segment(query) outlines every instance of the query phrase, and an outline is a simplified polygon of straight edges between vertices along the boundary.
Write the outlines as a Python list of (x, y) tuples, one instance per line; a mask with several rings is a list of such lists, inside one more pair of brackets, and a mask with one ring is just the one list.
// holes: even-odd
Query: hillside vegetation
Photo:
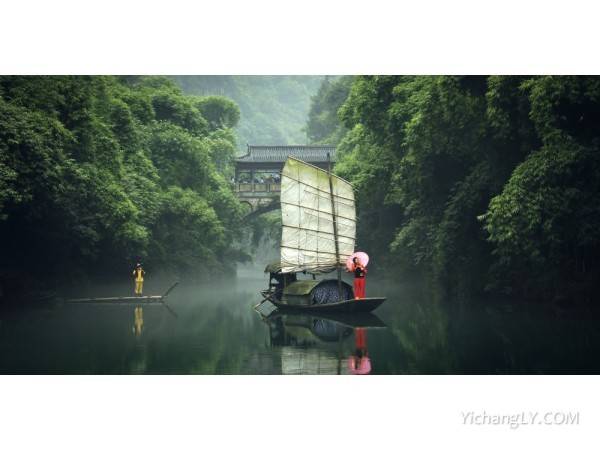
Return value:
[(6, 286), (25, 276), (35, 279), (43, 278), (125, 274), (136, 260), (141, 259), (148, 269), (192, 275), (203, 278), (232, 271), (238, 255), (231, 247), (241, 223), (242, 210), (230, 187), (236, 144), (234, 130), (239, 118), (239, 108), (231, 100), (221, 97), (186, 96), (172, 80), (159, 77), (110, 77), (100, 76), (30, 77), (2, 76), (0, 80), (0, 249), (0, 276)]
[(374, 254), (382, 270), (391, 275), (425, 272), (444, 282), (450, 291), (461, 295), (486, 289), (495, 292), (511, 292), (528, 297), (556, 298), (566, 295), (588, 298), (598, 295), (595, 290), (600, 271), (600, 77), (571, 76), (520, 77), (516, 76), (364, 76), (325, 81), (312, 105), (306, 129), (314, 141), (338, 143), (337, 173), (355, 183), (359, 212), (359, 247)]

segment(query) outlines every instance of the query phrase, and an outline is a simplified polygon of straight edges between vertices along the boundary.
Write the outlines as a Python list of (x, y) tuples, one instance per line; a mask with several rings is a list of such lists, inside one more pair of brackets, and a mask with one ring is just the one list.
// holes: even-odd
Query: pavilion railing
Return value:
[(235, 183), (235, 191), (239, 193), (254, 193), (252, 192), (261, 193), (266, 193), (268, 192), (279, 193), (281, 189), (281, 183)]

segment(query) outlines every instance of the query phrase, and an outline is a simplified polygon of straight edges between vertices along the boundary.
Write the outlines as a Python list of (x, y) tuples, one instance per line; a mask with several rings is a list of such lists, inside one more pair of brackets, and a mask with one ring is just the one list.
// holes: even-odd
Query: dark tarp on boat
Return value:
[(302, 296), (310, 295), (313, 291), (321, 282), (320, 280), (296, 280), (285, 287), (283, 291), (285, 295)]
[(354, 297), (353, 291), (350, 285), (344, 282), (341, 283), (342, 289), (342, 297), (340, 300), (339, 295), (338, 283), (336, 279), (322, 280), (312, 291), (312, 304), (329, 304), (351, 299)]
[(354, 295), (351, 286), (344, 282), (341, 283), (342, 287), (342, 298), (340, 299), (337, 280), (333, 279), (325, 280), (298, 280), (292, 282), (282, 290), (284, 296), (310, 296), (311, 304), (328, 304), (335, 303), (340, 301), (352, 299)]

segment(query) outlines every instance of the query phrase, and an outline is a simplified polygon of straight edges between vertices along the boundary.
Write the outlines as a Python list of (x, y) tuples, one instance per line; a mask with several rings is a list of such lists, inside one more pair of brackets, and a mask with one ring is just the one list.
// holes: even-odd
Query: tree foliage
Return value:
[(228, 183), (236, 142), (231, 129), (236, 123), (237, 106), (228, 100), (215, 97), (205, 99), (186, 96), (175, 83), (163, 77), (24, 77), (2, 76), (0, 80), (0, 244), (0, 271), (18, 271), (39, 277), (69, 274), (124, 273), (136, 259), (142, 258), (149, 270), (162, 270), (206, 276), (230, 270), (234, 261), (225, 256), (241, 221), (242, 210)]
[(349, 76), (346, 76), (335, 79), (328, 77), (324, 79), (316, 94), (311, 99), (311, 103), (306, 128), (308, 139), (313, 143), (327, 145), (337, 145), (347, 130), (340, 122), (338, 115), (338, 110), (346, 99), (352, 84), (353, 77)]
[(586, 289), (594, 285), (600, 269), (599, 203), (600, 81), (597, 77), (437, 76), (363, 76), (355, 78), (347, 96), (337, 111), (341, 124), (326, 127), (322, 104), (331, 86), (324, 83), (320, 98), (315, 98), (308, 126), (321, 143), (333, 137), (342, 124), (346, 128), (338, 147), (337, 172), (355, 184), (359, 211), (359, 246), (376, 254), (392, 272), (419, 269), (433, 273), (457, 292), (466, 293), (485, 288), (507, 289), (538, 296), (564, 293), (574, 286)]
[[(214, 96), (226, 97), (234, 101), (240, 108), (239, 122), (235, 129), (239, 148), (245, 150), (246, 144), (261, 145), (297, 145), (306, 143), (306, 135), (303, 129), (309, 109), (311, 96), (316, 92), (323, 77), (319, 76), (177, 76), (173, 77), (187, 94), (205, 96), (202, 108), (207, 109), (228, 107), (223, 101), (215, 102), (207, 100)], [(236, 117), (234, 113), (227, 123), (232, 123)], [(206, 111), (206, 116), (210, 123), (211, 112)]]
[(226, 128), (233, 128), (238, 124), (240, 117), (240, 111), (238, 106), (231, 100), (224, 97), (216, 96), (209, 96), (207, 97), (200, 97), (195, 102), (195, 106), (208, 121), (211, 130)]

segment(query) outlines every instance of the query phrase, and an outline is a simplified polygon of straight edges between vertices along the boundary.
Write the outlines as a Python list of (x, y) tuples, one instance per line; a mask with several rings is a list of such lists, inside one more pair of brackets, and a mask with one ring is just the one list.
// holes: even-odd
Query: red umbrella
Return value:
[(356, 252), (349, 256), (346, 262), (346, 267), (350, 272), (353, 268), (353, 259), (356, 257), (362, 265), (366, 267), (369, 261), (369, 255), (364, 252)]

